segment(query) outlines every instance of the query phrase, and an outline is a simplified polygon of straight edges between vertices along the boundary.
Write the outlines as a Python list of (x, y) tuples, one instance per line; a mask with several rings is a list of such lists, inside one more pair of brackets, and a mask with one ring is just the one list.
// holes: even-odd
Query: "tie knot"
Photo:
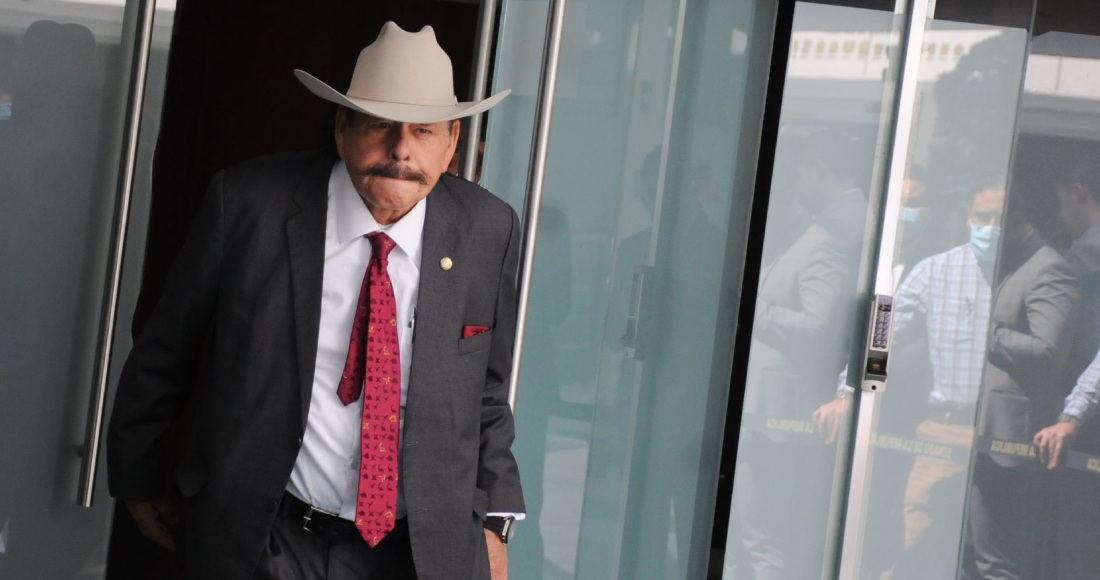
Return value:
[(395, 242), (387, 234), (380, 232), (372, 232), (366, 236), (371, 243), (372, 247), (373, 256), (377, 256), (378, 259), (383, 262), (388, 262), (388, 258), (391, 251), (395, 246)]

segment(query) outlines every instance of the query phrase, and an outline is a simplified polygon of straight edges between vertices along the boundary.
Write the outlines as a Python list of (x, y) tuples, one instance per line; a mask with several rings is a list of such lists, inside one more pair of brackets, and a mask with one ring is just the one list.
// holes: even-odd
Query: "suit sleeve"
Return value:
[(819, 344), (823, 340), (830, 340), (836, 323), (848, 319), (845, 315), (851, 292), (847, 285), (852, 275), (852, 261), (842, 252), (827, 248), (820, 249), (799, 272), (797, 278), (798, 306), (793, 307), (761, 301), (757, 309), (757, 321), (754, 330), (759, 337), (773, 344), (811, 346)]
[(477, 486), (488, 494), (489, 500), (488, 512), (524, 513), (525, 509), (520, 486), (518, 468), (510, 448), (515, 436), (514, 420), (508, 402), (517, 310), (517, 289), (516, 284), (519, 259), (520, 226), (517, 215), (512, 211), (509, 238), (500, 273), (492, 344), (482, 399), (479, 466)]
[(1025, 332), (1001, 326), (995, 329), (990, 347), (990, 361), (1009, 372), (1013, 369), (1044, 368), (1054, 368), (1060, 364), (1068, 352), (1068, 343), (1079, 299), (1077, 282), (1064, 262), (1044, 269), (1024, 298), (1028, 328)]
[(195, 378), (197, 363), (213, 318), (220, 272), (224, 234), (223, 175), (214, 178), (185, 242), (168, 276), (164, 291), (144, 329), (136, 340), (121, 373), (108, 433), (108, 477), (111, 494), (118, 499), (135, 500), (163, 497), (168, 492), (162, 436), (182, 411)]

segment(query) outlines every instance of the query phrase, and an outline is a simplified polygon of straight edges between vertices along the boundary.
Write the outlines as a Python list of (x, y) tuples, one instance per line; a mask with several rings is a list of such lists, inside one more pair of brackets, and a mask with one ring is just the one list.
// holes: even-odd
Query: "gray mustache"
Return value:
[(416, 182), (426, 186), (428, 179), (423, 173), (402, 168), (396, 164), (390, 164), (382, 164), (369, 166), (364, 173), (367, 176), (376, 176), (393, 179), (398, 179)]

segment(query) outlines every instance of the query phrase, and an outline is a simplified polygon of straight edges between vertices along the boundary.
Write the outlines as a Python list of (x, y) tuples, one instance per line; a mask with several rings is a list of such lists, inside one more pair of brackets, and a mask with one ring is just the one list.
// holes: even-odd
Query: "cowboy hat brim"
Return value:
[(506, 90), (480, 101), (458, 103), (447, 106), (437, 106), (406, 104), (371, 100), (350, 97), (340, 93), (323, 82), (300, 69), (296, 69), (294, 73), (298, 80), (315, 95), (329, 101), (380, 118), (405, 123), (433, 123), (453, 120), (474, 115), (485, 111), (497, 104), (512, 91)]

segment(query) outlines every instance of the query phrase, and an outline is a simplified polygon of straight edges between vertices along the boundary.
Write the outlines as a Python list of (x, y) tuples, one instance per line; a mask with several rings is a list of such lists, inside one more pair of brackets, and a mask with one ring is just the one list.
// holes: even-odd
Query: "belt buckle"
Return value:
[[(302, 529), (319, 536), (319, 532), (315, 530), (311, 527), (312, 516), (315, 514), (320, 514), (327, 515), (331, 517), (339, 517), (337, 514), (315, 507), (310, 504), (306, 504), (306, 510), (302, 517)], [(321, 529), (325, 529), (323, 525)]]
[(302, 517), (302, 529), (306, 531), (312, 533), (316, 533), (310, 528), (309, 524), (312, 518), (315, 508), (311, 505), (307, 504), (307, 508), (305, 512)]

